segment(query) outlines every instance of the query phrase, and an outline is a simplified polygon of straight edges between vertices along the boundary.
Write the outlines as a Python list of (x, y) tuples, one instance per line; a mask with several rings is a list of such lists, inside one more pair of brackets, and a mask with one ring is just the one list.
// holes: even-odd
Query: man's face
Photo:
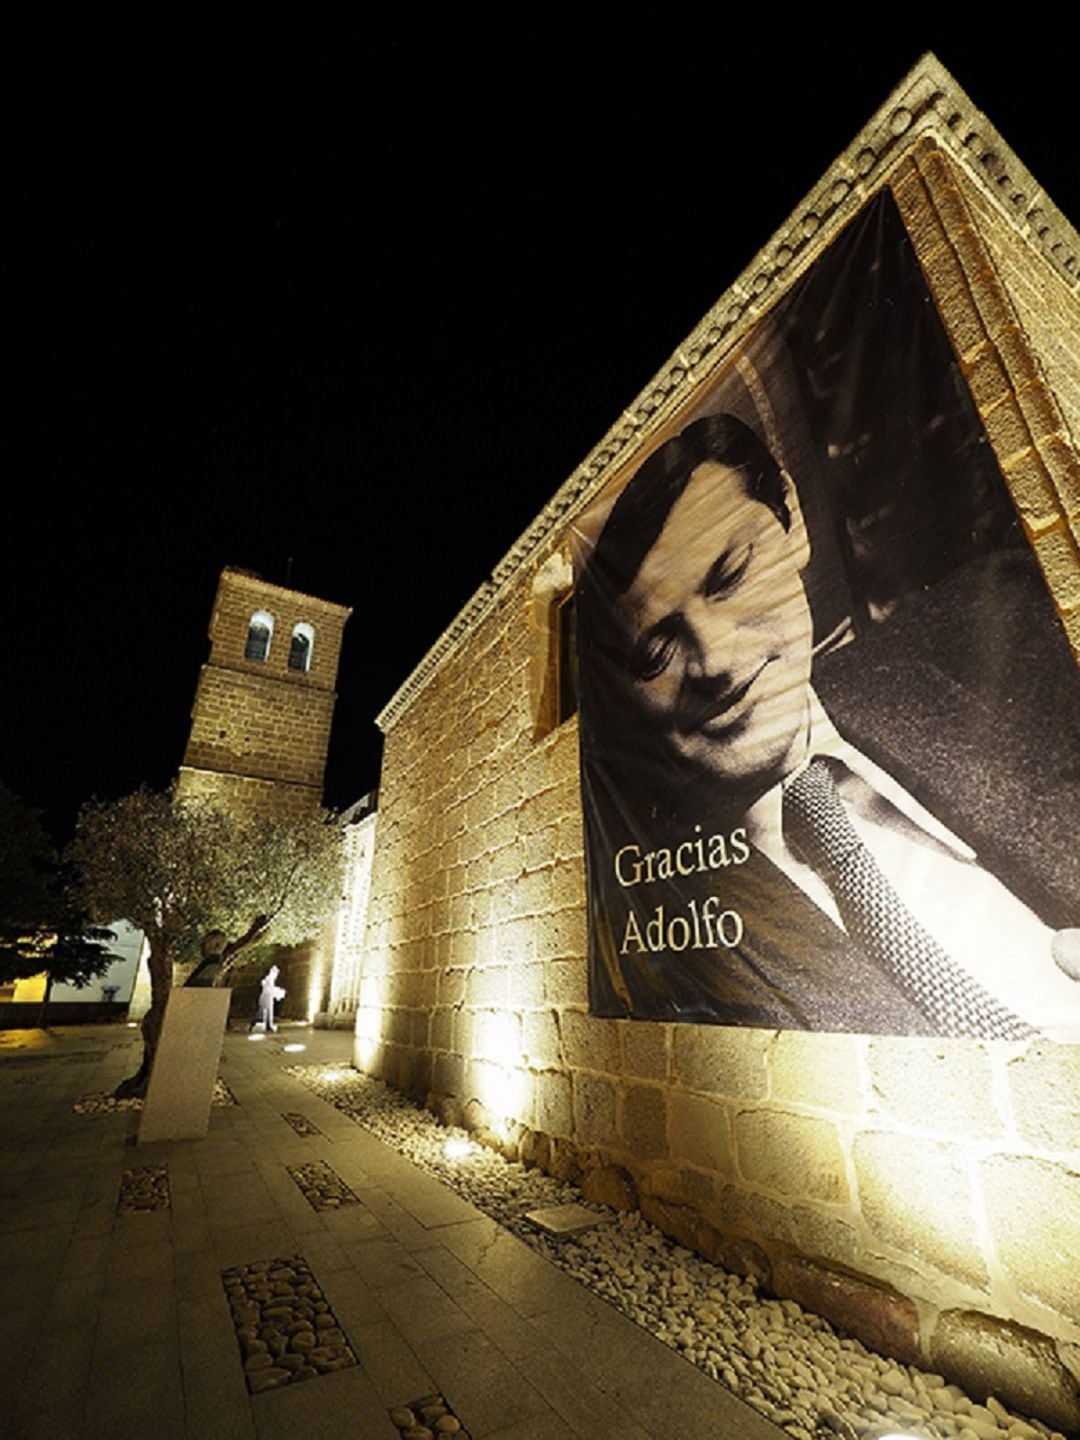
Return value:
[(799, 546), (767, 506), (746, 496), (739, 474), (711, 460), (696, 468), (618, 607), (628, 639), (628, 663), (634, 695), (679, 757), (735, 790), (757, 796), (784, 776), (802, 757), (806, 736), (813, 625), (801, 580)]

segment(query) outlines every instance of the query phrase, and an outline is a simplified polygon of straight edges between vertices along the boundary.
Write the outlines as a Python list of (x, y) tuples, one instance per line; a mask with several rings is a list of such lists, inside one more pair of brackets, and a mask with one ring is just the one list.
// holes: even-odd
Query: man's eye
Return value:
[(753, 543), (749, 542), (738, 552), (726, 551), (719, 556), (710, 569), (702, 585), (702, 594), (708, 597), (722, 594), (734, 588), (743, 577), (750, 563), (753, 553)]
[(635, 679), (649, 681), (660, 675), (669, 665), (675, 650), (675, 639), (673, 635), (663, 630), (646, 636), (634, 647), (630, 657), (629, 667)]

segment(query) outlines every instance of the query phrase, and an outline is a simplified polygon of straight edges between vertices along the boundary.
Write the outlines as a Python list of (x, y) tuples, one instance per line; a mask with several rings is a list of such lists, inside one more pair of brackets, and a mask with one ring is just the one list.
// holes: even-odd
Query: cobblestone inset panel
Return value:
[(436, 1440), (443, 1435), (455, 1435), (460, 1440), (470, 1440), (470, 1433), (463, 1426), (442, 1394), (431, 1394), (406, 1405), (393, 1407), (388, 1411), (390, 1420), (398, 1429), (404, 1440)]
[(345, 1205), (359, 1204), (358, 1197), (327, 1163), (321, 1161), (313, 1161), (304, 1164), (286, 1167), (290, 1175), (315, 1211), (333, 1210)]
[(314, 1137), (321, 1136), (323, 1132), (309, 1119), (299, 1112), (284, 1112), (282, 1117), (293, 1129), (299, 1135), (306, 1137)]
[(290, 1256), (223, 1270), (222, 1280), (230, 1306), (248, 1389), (254, 1394), (357, 1365), (357, 1357), (334, 1316), (311, 1269), (302, 1256)]
[[(106, 1114), (134, 1110), (141, 1110), (143, 1106), (143, 1098), (138, 1096), (118, 1098), (111, 1092), (92, 1092), (79, 1097), (72, 1107), (75, 1114)], [(213, 1107), (236, 1106), (238, 1103), (233, 1093), (224, 1081), (219, 1078), (215, 1083), (211, 1103)]]
[(117, 1215), (170, 1209), (171, 1201), (167, 1165), (162, 1164), (128, 1168), (122, 1173), (117, 1206)]

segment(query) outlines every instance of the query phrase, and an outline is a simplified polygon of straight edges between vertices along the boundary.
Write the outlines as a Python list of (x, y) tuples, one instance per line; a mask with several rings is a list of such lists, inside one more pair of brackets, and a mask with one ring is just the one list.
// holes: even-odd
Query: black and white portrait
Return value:
[(575, 585), (592, 1008), (597, 1015), (867, 1033), (1080, 1041), (1080, 679), (896, 210), (883, 192), (808, 271), (643, 460), (590, 510), (578, 526)]

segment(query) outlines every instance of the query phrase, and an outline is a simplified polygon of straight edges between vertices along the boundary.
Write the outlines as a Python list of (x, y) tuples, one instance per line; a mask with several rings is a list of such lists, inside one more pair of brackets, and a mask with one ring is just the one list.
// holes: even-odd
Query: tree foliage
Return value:
[(174, 965), (212, 954), (217, 972), (215, 983), (223, 983), (244, 952), (259, 943), (295, 944), (314, 935), (339, 902), (344, 858), (340, 829), (325, 812), (279, 817), (239, 817), (203, 799), (178, 799), (143, 788), (114, 802), (90, 802), (81, 810), (71, 854), (78, 876), (77, 895), (93, 912), (124, 916), (148, 936), (152, 1005), (142, 1025), (146, 1047), (138, 1084), (144, 1083), (156, 1046)]
[(48, 971), (52, 983), (63, 982), (81, 988), (106, 971), (114, 958), (104, 943), (114, 938), (109, 931), (88, 924), (65, 890), (58, 858), (36, 811), (25, 805), (0, 782), (0, 984)]

